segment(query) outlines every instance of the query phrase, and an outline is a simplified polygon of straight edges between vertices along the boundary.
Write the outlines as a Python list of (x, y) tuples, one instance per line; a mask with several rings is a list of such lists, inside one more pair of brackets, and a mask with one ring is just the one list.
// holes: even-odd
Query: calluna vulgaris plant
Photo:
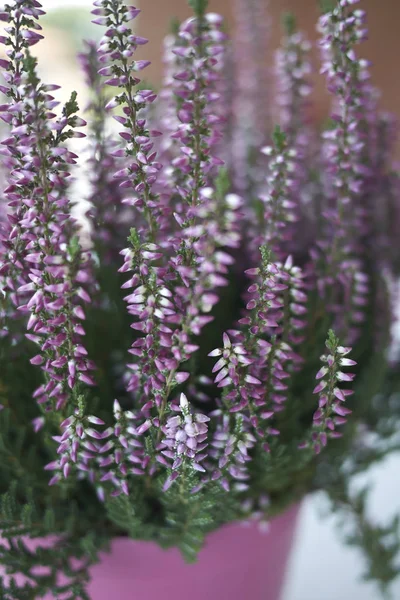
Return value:
[[(101, 43), (88, 42), (80, 58), (91, 93), (86, 139), (75, 95), (56, 113), (55, 85), (41, 83), (30, 47), (41, 41), (41, 4), (36, 0), (9, 0), (0, 15), (5, 26), (1, 117), (7, 131), (1, 144), (4, 190), (1, 198), (0, 277), (0, 413), (1, 561), (11, 575), (21, 572), (28, 576), (22, 589), (10, 577), (2, 583), (1, 599), (38, 598), (49, 590), (70, 598), (86, 598), (87, 568), (113, 536), (126, 535), (180, 548), (186, 560), (193, 561), (208, 532), (231, 520), (256, 519), (263, 523), (312, 490), (325, 489), (334, 508), (347, 518), (348, 541), (365, 549), (367, 577), (376, 580), (384, 593), (397, 574), (398, 521), (372, 525), (365, 515), (366, 491), (356, 494), (348, 487), (351, 477), (398, 448), (399, 372), (389, 355), (399, 257), (395, 236), (400, 224), (399, 175), (393, 169), (394, 120), (378, 109), (378, 95), (370, 80), (368, 61), (358, 58), (357, 47), (366, 37), (365, 15), (354, 0), (341, 0), (325, 7), (318, 24), (323, 73), (332, 99), (332, 115), (321, 132), (312, 126), (310, 45), (289, 16), (276, 64), (277, 85), (270, 83), (271, 73), (261, 65), (253, 39), (264, 40), (269, 28), (261, 1), (236, 2), (239, 36), (237, 44), (229, 40), (221, 16), (206, 12), (207, 0), (191, 0), (194, 17), (175, 27), (165, 43), (165, 78), (160, 95), (142, 85), (138, 76), (149, 61), (136, 59), (136, 51), (147, 42), (130, 28), (140, 11), (120, 0), (95, 0), (93, 21), (103, 28)], [(90, 240), (71, 213), (71, 179), (78, 176), (70, 138), (85, 138), (72, 146), (85, 152), (91, 187), (86, 223), (91, 227)], [(53, 546), (30, 552), (25, 539), (52, 535)], [(55, 578), (62, 571), (71, 583), (61, 585)], [(70, 557), (80, 558), (79, 569), (71, 570)], [(47, 575), (35, 575), (37, 565), (47, 566)], [(112, 118), (118, 123), (118, 136), (113, 135)]]

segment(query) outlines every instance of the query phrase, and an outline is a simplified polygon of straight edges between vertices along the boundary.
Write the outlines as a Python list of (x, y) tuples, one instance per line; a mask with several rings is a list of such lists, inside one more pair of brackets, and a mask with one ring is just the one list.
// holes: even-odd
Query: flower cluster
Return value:
[[(127, 390), (137, 397), (142, 412), (152, 427), (161, 428), (165, 423), (168, 396), (175, 386), (183, 383), (190, 375), (178, 368), (199, 347), (190, 340), (190, 334), (200, 335), (202, 328), (213, 318), (207, 315), (218, 301), (214, 288), (228, 283), (225, 276), (233, 259), (221, 248), (235, 248), (240, 240), (234, 214), (242, 203), (236, 195), (225, 193), (224, 186), (208, 187), (212, 174), (222, 162), (209, 152), (222, 135), (215, 132), (220, 120), (211, 109), (219, 98), (217, 87), (221, 62), (218, 57), (222, 53), (225, 36), (222, 32), (220, 16), (208, 15), (187, 21), (181, 28), (173, 50), (176, 57), (173, 89), (180, 123), (171, 148), (172, 176), (167, 175), (163, 189), (164, 175), (156, 185), (155, 154), (143, 135), (137, 136), (138, 127), (145, 134), (145, 121), (137, 114), (146, 107), (137, 100), (142, 92), (132, 93), (139, 80), (128, 73), (123, 48), (133, 52), (138, 42), (125, 23), (138, 14), (134, 9), (127, 12), (100, 2), (94, 13), (101, 16), (94, 21), (108, 26), (105, 38), (100, 44), (100, 61), (112, 63), (98, 72), (103, 75), (115, 75), (106, 84), (119, 86), (125, 90), (108, 105), (125, 104), (124, 113), (132, 118), (116, 117), (129, 131), (121, 131), (121, 137), (128, 142), (128, 149), (112, 152), (117, 156), (133, 153), (139, 162), (116, 172), (116, 177), (124, 179), (119, 186), (129, 188), (132, 174), (142, 178), (142, 184), (135, 183), (135, 200), (124, 199), (138, 209), (144, 209), (149, 226), (131, 232), (130, 247), (121, 251), (125, 261), (119, 272), (135, 271), (133, 276), (123, 285), (123, 289), (134, 288), (126, 298), (129, 313), (136, 318), (131, 327), (140, 334), (129, 349), (136, 361), (128, 365)], [(174, 144), (188, 159), (178, 167), (174, 157)], [(173, 217), (170, 208), (178, 195), (180, 199)], [(193, 126), (189, 115), (197, 114), (200, 121)], [(139, 145), (145, 142), (146, 148), (130, 145), (132, 139)], [(156, 418), (151, 418), (154, 407), (158, 413)], [(145, 152), (148, 158), (146, 165), (142, 159)], [(124, 20), (119, 32), (118, 19)], [(140, 68), (147, 66), (140, 62)], [(165, 199), (171, 203), (165, 206)]]
[(184, 394), (181, 394), (179, 408), (181, 414), (168, 419), (164, 428), (165, 437), (162, 442), (162, 446), (166, 448), (161, 451), (164, 456), (172, 460), (172, 473), (167, 479), (164, 485), (166, 491), (179, 475), (180, 471), (179, 469), (183, 470), (187, 459), (190, 467), (196, 471), (205, 472), (205, 468), (201, 464), (208, 454), (202, 453), (207, 448), (207, 432), (208, 430), (207, 423), (211, 418), (201, 413), (191, 414), (189, 402)]
[(151, 139), (159, 135), (159, 131), (148, 131), (145, 118), (139, 118), (138, 113), (151, 104), (157, 98), (153, 91), (144, 89), (134, 90), (140, 81), (136, 75), (150, 63), (144, 60), (131, 60), (139, 46), (148, 43), (145, 38), (134, 35), (128, 24), (130, 20), (135, 19), (141, 11), (133, 7), (126, 7), (123, 2), (116, 2), (99, 0), (94, 3), (95, 7), (93, 13), (96, 17), (93, 22), (107, 28), (99, 46), (99, 62), (103, 65), (99, 72), (101, 76), (107, 77), (104, 84), (123, 90), (107, 104), (107, 109), (123, 105), (123, 114), (115, 117), (122, 126), (120, 136), (126, 143), (124, 149), (117, 150), (113, 154), (118, 157), (132, 157), (128, 164), (114, 174), (120, 181), (119, 186), (125, 190), (130, 190), (131, 196), (123, 200), (127, 205), (134, 206), (143, 214), (151, 237), (155, 237), (155, 219), (154, 214), (158, 196), (152, 190), (161, 166), (156, 160), (156, 153), (153, 149), (154, 143)]
[[(290, 377), (285, 364), (296, 361), (299, 357), (294, 353), (287, 342), (288, 328), (291, 324), (290, 310), (303, 311), (303, 306), (294, 302), (290, 295), (289, 285), (291, 264), (287, 262), (285, 271), (278, 264), (270, 262), (270, 253), (265, 247), (261, 247), (262, 263), (261, 268), (250, 269), (245, 272), (250, 277), (257, 276), (258, 282), (251, 285), (248, 289), (249, 298), (246, 307), (246, 315), (238, 321), (245, 331), (230, 331), (234, 339), (234, 344), (226, 332), (223, 336), (224, 347), (213, 350), (208, 356), (220, 357), (212, 370), (217, 373), (215, 380), (219, 387), (226, 388), (222, 401), (229, 411), (243, 415), (261, 439), (279, 434), (275, 428), (261, 425), (262, 421), (269, 419), (277, 412), (282, 411), (288, 386), (284, 381)], [(264, 450), (269, 451), (269, 444), (264, 440)], [(270, 342), (264, 338), (266, 334), (270, 336)], [(282, 328), (281, 322), (286, 323)]]
[(296, 26), (293, 15), (289, 14), (286, 18), (286, 34), (281, 48), (276, 53), (276, 70), (279, 87), (277, 101), (280, 108), (280, 120), (282, 128), (288, 136), (290, 144), (298, 145), (304, 151), (310, 140), (307, 134), (310, 130), (310, 103), (309, 98), (313, 89), (310, 83), (310, 75), (313, 70), (308, 56), (311, 49), (311, 44), (300, 31), (296, 31)]
[(49, 481), (49, 485), (53, 485), (59, 482), (63, 477), (66, 478), (70, 475), (73, 465), (78, 471), (89, 472), (93, 461), (99, 449), (94, 440), (102, 439), (102, 434), (90, 425), (105, 425), (102, 420), (92, 415), (84, 416), (81, 406), (75, 409), (74, 414), (63, 421), (60, 426), (62, 434), (53, 438), (59, 445), (57, 451), (59, 458), (45, 466), (45, 470), (55, 471), (55, 473)]
[(297, 182), (295, 177), (297, 150), (288, 145), (286, 134), (278, 127), (274, 131), (273, 146), (267, 146), (262, 149), (262, 153), (269, 157), (268, 174), (265, 193), (260, 196), (264, 206), (264, 214), (263, 219), (265, 224), (262, 233), (264, 239), (263, 244), (265, 240), (281, 260), (284, 256), (286, 242), (292, 241), (294, 234), (291, 224), (299, 218), (296, 213), (297, 203), (297, 197), (295, 186)]
[(200, 202), (200, 191), (210, 183), (210, 178), (216, 174), (217, 168), (224, 163), (215, 153), (216, 147), (222, 136), (222, 127), (223, 119), (220, 108), (221, 92), (219, 88), (224, 55), (226, 35), (222, 30), (223, 19), (217, 14), (206, 14), (202, 17), (192, 18), (184, 22), (180, 28), (174, 44), (170, 51), (175, 56), (174, 69), (171, 79), (171, 89), (176, 106), (176, 112), (178, 119), (178, 128), (170, 135), (173, 141), (171, 149), (172, 183), (185, 203), (196, 207)]
[(212, 481), (218, 481), (221, 486), (226, 492), (230, 492), (230, 483), (229, 479), (232, 477), (234, 481), (234, 488), (238, 491), (244, 491), (248, 489), (248, 485), (249, 475), (247, 469), (247, 465), (251, 460), (249, 453), (256, 443), (256, 439), (250, 432), (246, 431), (242, 422), (238, 419), (232, 432), (231, 419), (228, 415), (222, 415), (219, 412), (218, 416), (220, 421), (212, 438), (210, 444), (210, 450), (209, 455), (216, 466), (212, 469), (211, 478)]
[[(7, 298), (3, 297), (1, 301), (3, 306), (0, 315), (1, 321), (0, 328), (5, 335), (9, 328), (9, 320), (17, 318), (16, 309), (20, 303), (20, 295), (16, 289), (26, 281), (23, 258), (25, 243), (21, 238), (20, 223), (28, 209), (26, 204), (20, 202), (20, 191), (23, 195), (28, 192), (29, 176), (24, 175), (25, 162), (23, 158), (26, 146), (29, 146), (29, 127), (26, 123), (30, 108), (24, 104), (24, 87), (22, 87), (24, 75), (24, 61), (29, 48), (40, 40), (43, 36), (37, 32), (42, 30), (37, 18), (45, 12), (41, 10), (40, 4), (33, 1), (24, 3), (15, 3), (8, 12), (1, 13), (1, 20), (8, 22), (7, 30), (15, 32), (14, 40), (9, 36), (0, 36), (0, 43), (6, 47), (7, 59), (1, 59), (0, 64), (6, 84), (1, 86), (0, 90), (11, 101), (0, 106), (0, 117), (9, 127), (9, 136), (2, 141), (1, 155), (8, 170), (6, 174), (9, 184), (4, 191), (4, 198), (14, 213), (2, 221), (0, 242), (1, 246), (0, 265), (1, 290), (7, 294)], [(46, 92), (50, 92), (56, 87), (47, 85)], [(54, 107), (49, 105), (49, 111)]]
[(319, 395), (318, 407), (313, 416), (313, 429), (309, 443), (304, 442), (299, 446), (303, 448), (310, 444), (318, 455), (327, 444), (328, 438), (340, 438), (342, 434), (336, 431), (336, 427), (345, 424), (352, 411), (343, 405), (347, 397), (353, 394), (353, 390), (341, 388), (340, 383), (353, 381), (355, 375), (341, 371), (343, 367), (353, 366), (357, 364), (353, 359), (345, 358), (349, 353), (351, 348), (340, 346), (339, 341), (330, 330), (326, 346), (330, 353), (321, 356), (321, 360), (324, 364), (315, 376), (318, 381), (313, 393)]
[(121, 494), (129, 495), (128, 475), (144, 475), (145, 471), (149, 464), (150, 460), (145, 454), (143, 443), (140, 439), (141, 435), (147, 431), (149, 424), (147, 420), (138, 425), (138, 417), (131, 411), (123, 411), (118, 400), (114, 400), (113, 408), (114, 418), (114, 427), (107, 428), (100, 438), (109, 440), (97, 451), (102, 455), (97, 457), (98, 465), (100, 469), (100, 477), (96, 484), (96, 490), (100, 499), (104, 501), (105, 496), (104, 483), (109, 482), (114, 489), (110, 492), (113, 498)]
[[(366, 279), (362, 250), (357, 243), (355, 232), (365, 230), (364, 210), (360, 204), (364, 182), (370, 173), (364, 162), (364, 148), (363, 123), (360, 117), (371, 92), (370, 86), (364, 86), (370, 77), (367, 70), (368, 63), (357, 58), (354, 47), (366, 38), (365, 19), (365, 12), (358, 9), (348, 12), (354, 1), (341, 0), (335, 9), (320, 18), (319, 27), (322, 37), (320, 44), (322, 51), (322, 71), (326, 77), (329, 91), (335, 96), (334, 114), (332, 114), (333, 126), (324, 133), (323, 153), (325, 158), (325, 166), (330, 176), (325, 182), (327, 198), (329, 202), (322, 213), (327, 222), (323, 248), (328, 266), (328, 272), (325, 281), (328, 291), (328, 300), (337, 311), (337, 298), (340, 294), (345, 303), (346, 324), (340, 318), (335, 328), (346, 333), (348, 341), (354, 341), (362, 317), (358, 309), (360, 297), (361, 304), (367, 302), (365, 296), (368, 290), (357, 286), (357, 278)], [(336, 291), (331, 287), (337, 285)]]
[(278, 88), (276, 102), (279, 108), (278, 118), (280, 125), (286, 136), (287, 143), (291, 153), (291, 181), (290, 198), (293, 214), (296, 220), (296, 226), (292, 227), (290, 244), (287, 249), (291, 252), (298, 252), (304, 243), (304, 239), (299, 239), (298, 231), (303, 228), (310, 233), (311, 227), (310, 219), (305, 209), (305, 200), (309, 194), (307, 187), (310, 181), (309, 172), (310, 161), (314, 159), (317, 151), (315, 135), (311, 126), (312, 107), (310, 99), (312, 88), (310, 80), (312, 67), (309, 57), (311, 45), (302, 32), (297, 30), (294, 15), (288, 14), (285, 18), (285, 34), (282, 41), (282, 45), (276, 53), (276, 75)]
[(7, 237), (3, 242), (2, 271), (6, 276), (6, 290), (19, 311), (29, 315), (27, 324), (28, 338), (39, 345), (41, 352), (31, 359), (32, 364), (42, 366), (46, 380), (34, 393), (34, 398), (47, 409), (62, 409), (73, 391), (75, 395), (78, 380), (93, 386), (94, 381), (90, 373), (94, 363), (87, 359), (87, 352), (80, 340), (84, 332), (81, 322), (86, 316), (81, 304), (91, 299), (85, 287), (91, 279), (90, 256), (81, 249), (70, 211), (70, 203), (67, 196), (69, 169), (77, 157), (64, 145), (67, 138), (83, 136), (75, 128), (85, 125), (85, 121), (76, 115), (78, 108), (74, 95), (65, 106), (59, 119), (52, 111), (58, 103), (50, 93), (55, 86), (44, 86), (36, 75), (36, 63), (29, 53), (29, 46), (40, 39), (39, 34), (28, 35), (35, 23), (30, 16), (38, 16), (35, 2), (33, 7), (27, 7), (21, 11), (19, 6), (10, 12), (15, 21), (16, 39), (27, 40), (24, 59), (20, 56), (9, 62), (11, 72), (15, 73), (10, 86), (11, 103), (2, 107), (11, 115), (16, 114), (21, 123), (10, 122), (12, 136), (3, 141), (10, 159), (9, 183), (5, 192), (13, 210)]
[(305, 276), (301, 268), (293, 264), (293, 257), (289, 255), (281, 269), (281, 279), (288, 286), (284, 296), (285, 306), (285, 310), (283, 324), (283, 339), (289, 342), (293, 347), (297, 346), (305, 340), (304, 331), (307, 325), (307, 308), (306, 304), (308, 298), (306, 288)]

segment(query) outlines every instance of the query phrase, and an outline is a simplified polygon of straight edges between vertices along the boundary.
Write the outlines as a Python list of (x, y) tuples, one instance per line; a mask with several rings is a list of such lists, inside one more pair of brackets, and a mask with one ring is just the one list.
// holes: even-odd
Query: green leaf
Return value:
[(200, 18), (204, 16), (206, 10), (208, 5), (208, 0), (188, 0), (189, 4), (189, 5), (193, 10), (196, 16)]
[(335, 352), (339, 344), (339, 340), (332, 329), (331, 328), (328, 332), (328, 337), (326, 343), (327, 348), (332, 352)]
[(67, 118), (73, 115), (77, 112), (78, 112), (79, 108), (77, 101), (77, 93), (78, 92), (74, 91), (71, 94), (70, 98), (65, 104), (63, 110), (63, 115), (67, 117)]
[(218, 198), (222, 199), (226, 196), (231, 188), (231, 183), (228, 169), (224, 167), (219, 169), (218, 174), (215, 180), (215, 185), (216, 191)]
[(180, 27), (180, 20), (176, 17), (172, 17), (170, 21), (169, 30), (174, 36), (178, 35)]
[(38, 60), (30, 54), (29, 50), (26, 50), (26, 54), (23, 60), (23, 66), (25, 73), (26, 71), (28, 81), (32, 87), (36, 87), (40, 82), (36, 72)]
[(56, 522), (55, 514), (53, 509), (49, 507), (50, 508), (47, 508), (44, 514), (43, 523), (44, 526), (47, 531), (52, 532), (54, 531)]
[(288, 36), (292, 36), (296, 31), (297, 29), (297, 25), (295, 16), (291, 13), (285, 13), (282, 18), (282, 20), (283, 26), (285, 31)]
[(321, 0), (319, 1), (320, 9), (323, 14), (328, 13), (333, 11), (337, 5), (337, 0)]
[(74, 261), (80, 253), (81, 249), (79, 238), (79, 237), (75, 235), (73, 236), (72, 236), (68, 244), (68, 252), (72, 261)]
[(266, 270), (271, 261), (271, 249), (266, 245), (261, 245), (259, 249), (261, 254), (262, 264), (263, 269)]
[(280, 127), (279, 125), (276, 125), (273, 132), (272, 136), (273, 142), (278, 151), (281, 152), (285, 149), (286, 145), (287, 137), (285, 133)]
[(32, 525), (32, 515), (34, 511), (34, 507), (30, 504), (26, 504), (25, 506), (24, 504), (21, 514), (22, 522), (24, 526), (28, 528)]
[(128, 238), (128, 240), (133, 247), (134, 248), (136, 249), (140, 247), (140, 238), (137, 230), (135, 229), (137, 228), (131, 228), (130, 230), (130, 234)]

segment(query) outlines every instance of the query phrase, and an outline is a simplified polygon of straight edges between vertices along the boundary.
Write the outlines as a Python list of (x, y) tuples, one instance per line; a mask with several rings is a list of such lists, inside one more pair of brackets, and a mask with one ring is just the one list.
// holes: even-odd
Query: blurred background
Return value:
[[(332, 517), (326, 517), (327, 508), (321, 495), (307, 498), (303, 506), (292, 556), (283, 600), (379, 600), (380, 596), (373, 585), (360, 582), (362, 559), (361, 555), (341, 545), (338, 525)], [(90, 0), (41, 0), (47, 15), (42, 22), (45, 32), (45, 40), (33, 48), (39, 59), (43, 81), (62, 85), (60, 100), (66, 101), (73, 90), (77, 90), (80, 107), (86, 104), (86, 92), (76, 57), (82, 46), (82, 39), (98, 38), (102, 29), (91, 24)], [(400, 0), (361, 0), (360, 7), (368, 11), (369, 40), (362, 48), (363, 56), (373, 61), (373, 82), (382, 91), (381, 106), (400, 117), (400, 78), (399, 74), (400, 38), (398, 31), (400, 20)], [(182, 19), (190, 14), (186, 0), (138, 0), (135, 5), (145, 10), (135, 22), (138, 32), (151, 40), (141, 51), (141, 57), (151, 60), (152, 64), (146, 71), (146, 78), (155, 88), (159, 85), (162, 71), (161, 56), (162, 41), (174, 17)], [(393, 456), (355, 483), (355, 487), (370, 483), (374, 486), (370, 508), (372, 517), (384, 521), (400, 508), (400, 456)], [(280, 16), (283, 12), (292, 11), (297, 17), (299, 26), (312, 41), (316, 39), (315, 25), (318, 13), (317, 0), (264, 0), (269, 5), (271, 42), (271, 51), (277, 47), (281, 35)], [(315, 119), (319, 121), (327, 115), (329, 107), (323, 81), (318, 76), (318, 57), (316, 52), (314, 59), (315, 65)], [(209, 8), (226, 16), (229, 28), (234, 30), (233, 7), (236, 0), (210, 0)], [(393, 599), (400, 599), (400, 580), (393, 590)], [(274, 57), (272, 51), (269, 57), (259, 57), (272, 66)]]
[[(78, 92), (82, 93), (82, 83), (72, 68), (83, 37), (95, 37), (100, 35), (100, 28), (90, 24), (89, 13), (91, 3), (87, 0), (41, 0), (48, 13), (46, 20), (47, 36), (46, 41), (37, 46), (43, 66), (51, 80), (57, 83), (62, 82), (65, 89), (65, 95), (75, 86)], [(361, 7), (368, 12), (369, 39), (362, 47), (363, 56), (373, 61), (372, 74), (374, 83), (382, 92), (381, 107), (400, 116), (400, 81), (398, 59), (400, 55), (400, 39), (398, 31), (398, 25), (400, 21), (400, 0), (361, 0)], [(134, 5), (145, 10), (134, 23), (142, 35), (149, 38), (149, 44), (140, 50), (140, 58), (144, 57), (153, 63), (146, 70), (146, 78), (154, 85), (159, 84), (162, 74), (161, 51), (163, 38), (174, 18), (183, 19), (191, 14), (186, 0), (136, 0)], [(278, 46), (281, 34), (281, 17), (284, 12), (291, 12), (296, 15), (299, 28), (303, 30), (311, 41), (317, 40), (315, 26), (318, 15), (318, 0), (264, 0), (269, 9), (271, 50)], [(329, 106), (329, 98), (325, 91), (325, 85), (316, 68), (314, 78), (315, 119), (320, 120), (326, 116)], [(234, 29), (234, 8), (236, 0), (209, 0), (209, 10), (223, 14), (226, 19), (230, 30)], [(272, 52), (269, 58), (260, 56), (261, 60), (273, 63)], [(315, 65), (318, 66), (318, 55), (315, 51)]]

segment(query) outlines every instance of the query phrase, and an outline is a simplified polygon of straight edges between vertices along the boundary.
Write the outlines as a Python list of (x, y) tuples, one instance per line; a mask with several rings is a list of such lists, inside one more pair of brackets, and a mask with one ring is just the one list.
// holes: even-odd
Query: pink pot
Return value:
[[(100, 562), (91, 569), (91, 580), (88, 589), (91, 600), (210, 600), (280, 600), (285, 571), (293, 537), (299, 506), (294, 506), (289, 511), (273, 520), (267, 533), (261, 533), (256, 525), (230, 524), (209, 535), (197, 563), (190, 565), (184, 563), (177, 549), (162, 550), (155, 543), (136, 541), (126, 538), (116, 538), (111, 545), (111, 553), (102, 554)], [(54, 600), (53, 595), (47, 595), (44, 600)]]

